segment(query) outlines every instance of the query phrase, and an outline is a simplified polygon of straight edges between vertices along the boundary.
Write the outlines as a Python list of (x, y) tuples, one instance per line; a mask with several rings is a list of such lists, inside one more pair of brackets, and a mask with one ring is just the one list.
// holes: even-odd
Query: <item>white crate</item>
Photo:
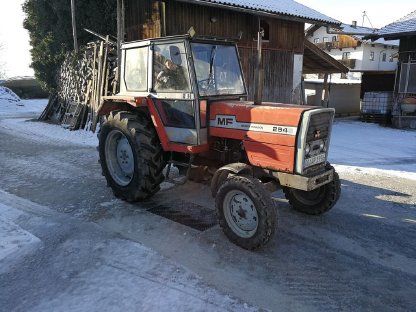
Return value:
[(393, 92), (366, 92), (363, 99), (361, 103), (361, 114), (377, 114), (386, 115), (391, 113), (393, 105)]

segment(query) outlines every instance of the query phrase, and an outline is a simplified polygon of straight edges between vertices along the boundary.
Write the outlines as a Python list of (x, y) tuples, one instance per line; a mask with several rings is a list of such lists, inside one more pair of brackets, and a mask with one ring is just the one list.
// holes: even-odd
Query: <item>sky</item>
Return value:
[(33, 76), (33, 70), (29, 66), (31, 62), (29, 38), (28, 32), (22, 27), (24, 16), (21, 6), (25, 0), (0, 0), (0, 67), (3, 67), (7, 77), (22, 76)]
[[(416, 10), (416, 2), (413, 0), (398, 0), (394, 1), (388, 0), (347, 0), (343, 1), (325, 0), (294, 0), (297, 2), (307, 6), (339, 21), (348, 24), (352, 23), (352, 21), (357, 21), (357, 25), (362, 26), (363, 18), (363, 11), (366, 11), (373, 27), (380, 28), (395, 21)], [(363, 26), (372, 27), (371, 26), (366, 18)]]
[[(22, 76), (33, 76), (33, 71), (29, 66), (31, 62), (30, 54), (29, 35), (22, 25), (24, 17), (21, 7), (24, 0), (0, 0), (0, 47), (0, 68), (3, 67), (7, 77)], [(362, 24), (362, 12), (366, 11), (373, 27), (380, 28), (416, 10), (416, 6), (414, 0), (399, 0), (395, 1), (381, 0), (347, 0), (343, 1), (325, 0), (297, 0), (297, 1), (326, 15), (345, 23), (350, 23), (355, 19), (360, 27)], [(366, 19), (364, 25), (370, 27), (368, 20)]]

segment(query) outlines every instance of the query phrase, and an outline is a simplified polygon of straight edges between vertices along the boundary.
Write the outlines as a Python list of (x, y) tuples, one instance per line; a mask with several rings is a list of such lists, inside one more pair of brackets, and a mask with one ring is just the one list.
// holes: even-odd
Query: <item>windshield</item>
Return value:
[(231, 95), (240, 95), (245, 94), (245, 90), (239, 62), (235, 46), (230, 46), (196, 43), (191, 43), (191, 47), (193, 56), (199, 93), (200, 96)]

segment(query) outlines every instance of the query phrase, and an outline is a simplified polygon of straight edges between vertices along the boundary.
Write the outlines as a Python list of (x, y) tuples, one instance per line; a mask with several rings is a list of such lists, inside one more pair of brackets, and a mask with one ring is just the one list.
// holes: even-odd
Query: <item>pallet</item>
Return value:
[(371, 123), (377, 123), (385, 125), (391, 125), (391, 115), (381, 114), (360, 114), (360, 119), (362, 122)]

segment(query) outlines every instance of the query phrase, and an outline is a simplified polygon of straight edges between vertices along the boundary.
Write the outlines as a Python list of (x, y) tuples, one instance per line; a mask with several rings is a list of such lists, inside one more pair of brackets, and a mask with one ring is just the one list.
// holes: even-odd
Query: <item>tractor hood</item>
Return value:
[(295, 146), (296, 137), (302, 116), (303, 112), (319, 108), (317, 107), (275, 103), (264, 103), (260, 105), (255, 105), (254, 102), (246, 101), (218, 101), (210, 103), (210, 134), (215, 136), (231, 138), (243, 140), (250, 140), (262, 142), (277, 143), (289, 146)]
[(265, 102), (260, 105), (256, 105), (251, 101), (218, 101), (210, 103), (210, 117), (211, 125), (215, 124), (218, 120), (220, 125), (225, 122), (218, 119), (218, 116), (226, 116), (229, 118), (235, 117), (235, 121), (242, 123), (260, 124), (298, 127), (303, 112), (309, 110), (319, 108), (312, 106), (308, 106)]

